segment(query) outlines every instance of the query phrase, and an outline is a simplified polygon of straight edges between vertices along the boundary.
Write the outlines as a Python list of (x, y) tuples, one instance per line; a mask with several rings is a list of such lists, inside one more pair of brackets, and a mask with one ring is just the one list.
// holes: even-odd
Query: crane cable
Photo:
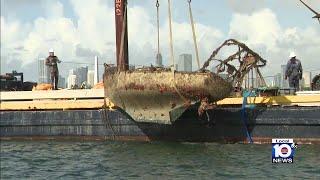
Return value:
[(195, 27), (192, 11), (191, 4), (191, 0), (187, 0), (188, 2), (189, 10), (190, 22), (192, 29), (193, 38), (195, 51), (196, 55), (197, 65), (198, 65), (198, 69), (200, 69), (199, 51), (198, 50), (197, 39), (195, 31)]
[(189, 103), (188, 99), (185, 98), (178, 89), (176, 85), (175, 78), (175, 66), (174, 55), (172, 35), (172, 25), (171, 8), (171, 0), (168, 0), (168, 9), (169, 25), (169, 36), (170, 50), (172, 65), (171, 72), (172, 70), (172, 81), (173, 87), (182, 100), (187, 104)]
[(157, 56), (159, 56), (160, 52), (160, 30), (159, 15), (159, 0), (156, 1), (157, 15)]

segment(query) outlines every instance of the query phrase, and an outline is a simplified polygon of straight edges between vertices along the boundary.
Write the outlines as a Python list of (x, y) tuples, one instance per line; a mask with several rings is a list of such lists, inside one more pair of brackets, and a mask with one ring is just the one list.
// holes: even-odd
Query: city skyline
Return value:
[[(66, 77), (59, 75), (59, 81), (63, 78), (67, 78), (68, 80), (68, 81), (64, 83), (66, 85), (63, 87), (70, 87), (68, 84), (69, 78), (69, 74), (76, 75), (71, 78), (71, 82), (76, 85), (80, 87), (81, 83), (85, 82), (92, 87), (95, 83), (94, 82), (94, 67), (90, 68), (87, 66), (77, 66), (79, 67), (69, 69), (68, 71), (69, 73)], [(284, 64), (280, 66), (281, 71), (271, 76), (266, 77), (268, 78), (272, 77), (272, 79), (266, 81), (268, 86), (271, 87), (288, 88), (289, 86), (288, 82), (284, 77), (286, 65)], [(186, 68), (190, 68), (186, 71), (191, 71), (192, 63), (192, 58), (191, 54), (187, 54), (186, 53), (179, 55), (179, 57), (178, 63), (176, 66), (177, 70), (181, 71), (185, 71)], [(44, 63), (44, 59), (39, 59), (39, 73), (38, 82), (46, 82), (50, 83), (50, 73), (46, 70), (47, 66), (42, 66), (43, 69), (43, 67), (46, 69), (41, 72), (40, 68), (42, 63)], [(304, 71), (303, 74), (303, 78), (300, 83), (301, 87), (303, 84), (303, 87), (310, 88), (312, 79), (318, 73), (313, 73), (310, 71)], [(47, 73), (47, 77), (43, 77), (43, 75), (41, 76), (43, 72)], [(99, 73), (99, 79), (103, 79), (102, 78), (103, 73)], [(129, 67), (134, 68), (134, 64)], [(92, 78), (92, 80), (88, 81), (89, 78)], [(182, 64), (186, 62), (188, 60), (187, 64)], [(256, 78), (252, 78), (254, 79), (255, 82)], [(181, 69), (184, 65), (185, 67)], [(40, 79), (45, 79), (41, 81)], [(59, 83), (60, 85), (58, 86), (63, 86)], [(179, 65), (179, 63), (183, 63)], [(69, 72), (72, 71), (71, 73)]]
[[(91, 64), (94, 56), (99, 56), (101, 62), (116, 64), (115, 53), (114, 4), (110, 1), (94, 0), (90, 1), (74, 0), (44, 0), (20, 1), (1, 1), (1, 73), (13, 71), (24, 72), (28, 81), (37, 79), (36, 69), (38, 57), (47, 57), (49, 48), (55, 49), (57, 55), (62, 61), (59, 67), (64, 77), (66, 71), (72, 67), (65, 62), (84, 63)], [(209, 57), (213, 50), (226, 39), (233, 38), (245, 43), (267, 60), (267, 66), (260, 71), (266, 76), (273, 75), (281, 70), (279, 64), (284, 64), (288, 59), (289, 52), (294, 50), (303, 64), (305, 70), (312, 70), (318, 63), (320, 40), (320, 31), (318, 22), (310, 18), (310, 13), (299, 1), (287, 0), (282, 1), (274, 0), (263, 1), (249, 0), (240, 1), (228, 0), (223, 1), (217, 0), (200, 0), (192, 2), (194, 9), (194, 17), (201, 64)], [(149, 65), (153, 63), (157, 53), (156, 48), (156, 8), (153, 1), (131, 0), (128, 5), (129, 60), (130, 64), (143, 65)], [(194, 54), (192, 35), (187, 9), (187, 1), (174, 1), (172, 5), (173, 9), (173, 28), (174, 56), (176, 60), (179, 54), (186, 53)], [(163, 0), (160, 7), (160, 49), (163, 59), (163, 65), (170, 65), (170, 58), (168, 39), (168, 29), (167, 4)], [(308, 4), (313, 7), (320, 7), (320, 0), (308, 0)], [(196, 69), (196, 63), (193, 63), (193, 69)], [(54, 13), (49, 9), (55, 9)]]

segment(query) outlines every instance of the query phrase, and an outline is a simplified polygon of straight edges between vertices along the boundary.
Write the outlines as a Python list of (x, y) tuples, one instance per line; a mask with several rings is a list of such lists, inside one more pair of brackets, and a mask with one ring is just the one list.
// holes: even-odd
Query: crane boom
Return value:
[(118, 71), (124, 71), (128, 70), (129, 66), (128, 53), (128, 40), (127, 19), (127, 0), (115, 0), (115, 17), (116, 37), (116, 53), (117, 65)]

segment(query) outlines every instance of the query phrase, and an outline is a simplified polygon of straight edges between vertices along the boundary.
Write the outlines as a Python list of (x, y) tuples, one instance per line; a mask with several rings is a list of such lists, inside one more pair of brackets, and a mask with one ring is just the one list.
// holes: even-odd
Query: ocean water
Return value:
[(246, 179), (250, 178), (255, 179), (320, 179), (320, 145), (300, 145), (296, 151), (294, 162), (293, 164), (271, 164), (271, 145), (226, 144), (206, 143), (185, 143), (163, 142), (67, 142), (45, 141), (1, 141), (1, 179), (237, 179)]

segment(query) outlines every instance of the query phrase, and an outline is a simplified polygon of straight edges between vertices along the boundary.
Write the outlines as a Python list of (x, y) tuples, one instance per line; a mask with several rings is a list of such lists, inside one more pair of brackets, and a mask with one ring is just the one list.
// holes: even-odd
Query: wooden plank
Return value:
[[(104, 99), (89, 99), (87, 100), (46, 100), (24, 101), (2, 101), (0, 104), (0, 110), (34, 110), (63, 109), (97, 109), (101, 108), (104, 104)], [(320, 106), (320, 96), (279, 96), (275, 97), (252, 97), (248, 98), (248, 104), (256, 104), (277, 105), (285, 105), (292, 106), (290, 105), (307, 106)], [(220, 101), (219, 100), (218, 105), (241, 105), (243, 100), (242, 98), (227, 98)], [(107, 100), (108, 106), (112, 107), (114, 105)]]
[(320, 95), (320, 91), (297, 91), (296, 94), (299, 95)]
[[(294, 105), (311, 104), (320, 105), (320, 95), (311, 95), (307, 96), (284, 96), (264, 97), (248, 97), (248, 103), (253, 104), (257, 104), (276, 105)], [(226, 98), (218, 102), (218, 105), (238, 105), (242, 104), (243, 100), (243, 98)]]
[(60, 109), (95, 109), (102, 108), (104, 104), (104, 100), (102, 99), (93, 99), (91, 100), (51, 100), (31, 101), (21, 101), (5, 102), (1, 102), (0, 109), (1, 110), (39, 110)]
[[(101, 108), (103, 104), (104, 93), (104, 89), (92, 89), (88, 90), (68, 90), (46, 91), (27, 91), (5, 92), (1, 92), (1, 97), (0, 110), (18, 110), (41, 109), (82, 109)], [(315, 106), (320, 106), (320, 95), (310, 95), (306, 96), (286, 96), (264, 97), (248, 97), (248, 103), (251, 104), (281, 105)], [(226, 98), (218, 102), (218, 105), (241, 105), (243, 101), (243, 98)], [(75, 99), (73, 100), (67, 100), (69, 99)]]
[(5, 101), (24, 100), (45, 99), (67, 99), (94, 98), (104, 98), (104, 89), (84, 89), (82, 90), (57, 90), (51, 91), (53, 90), (43, 91), (16, 91), (4, 92), (0, 92), (0, 97), (1, 101)]

